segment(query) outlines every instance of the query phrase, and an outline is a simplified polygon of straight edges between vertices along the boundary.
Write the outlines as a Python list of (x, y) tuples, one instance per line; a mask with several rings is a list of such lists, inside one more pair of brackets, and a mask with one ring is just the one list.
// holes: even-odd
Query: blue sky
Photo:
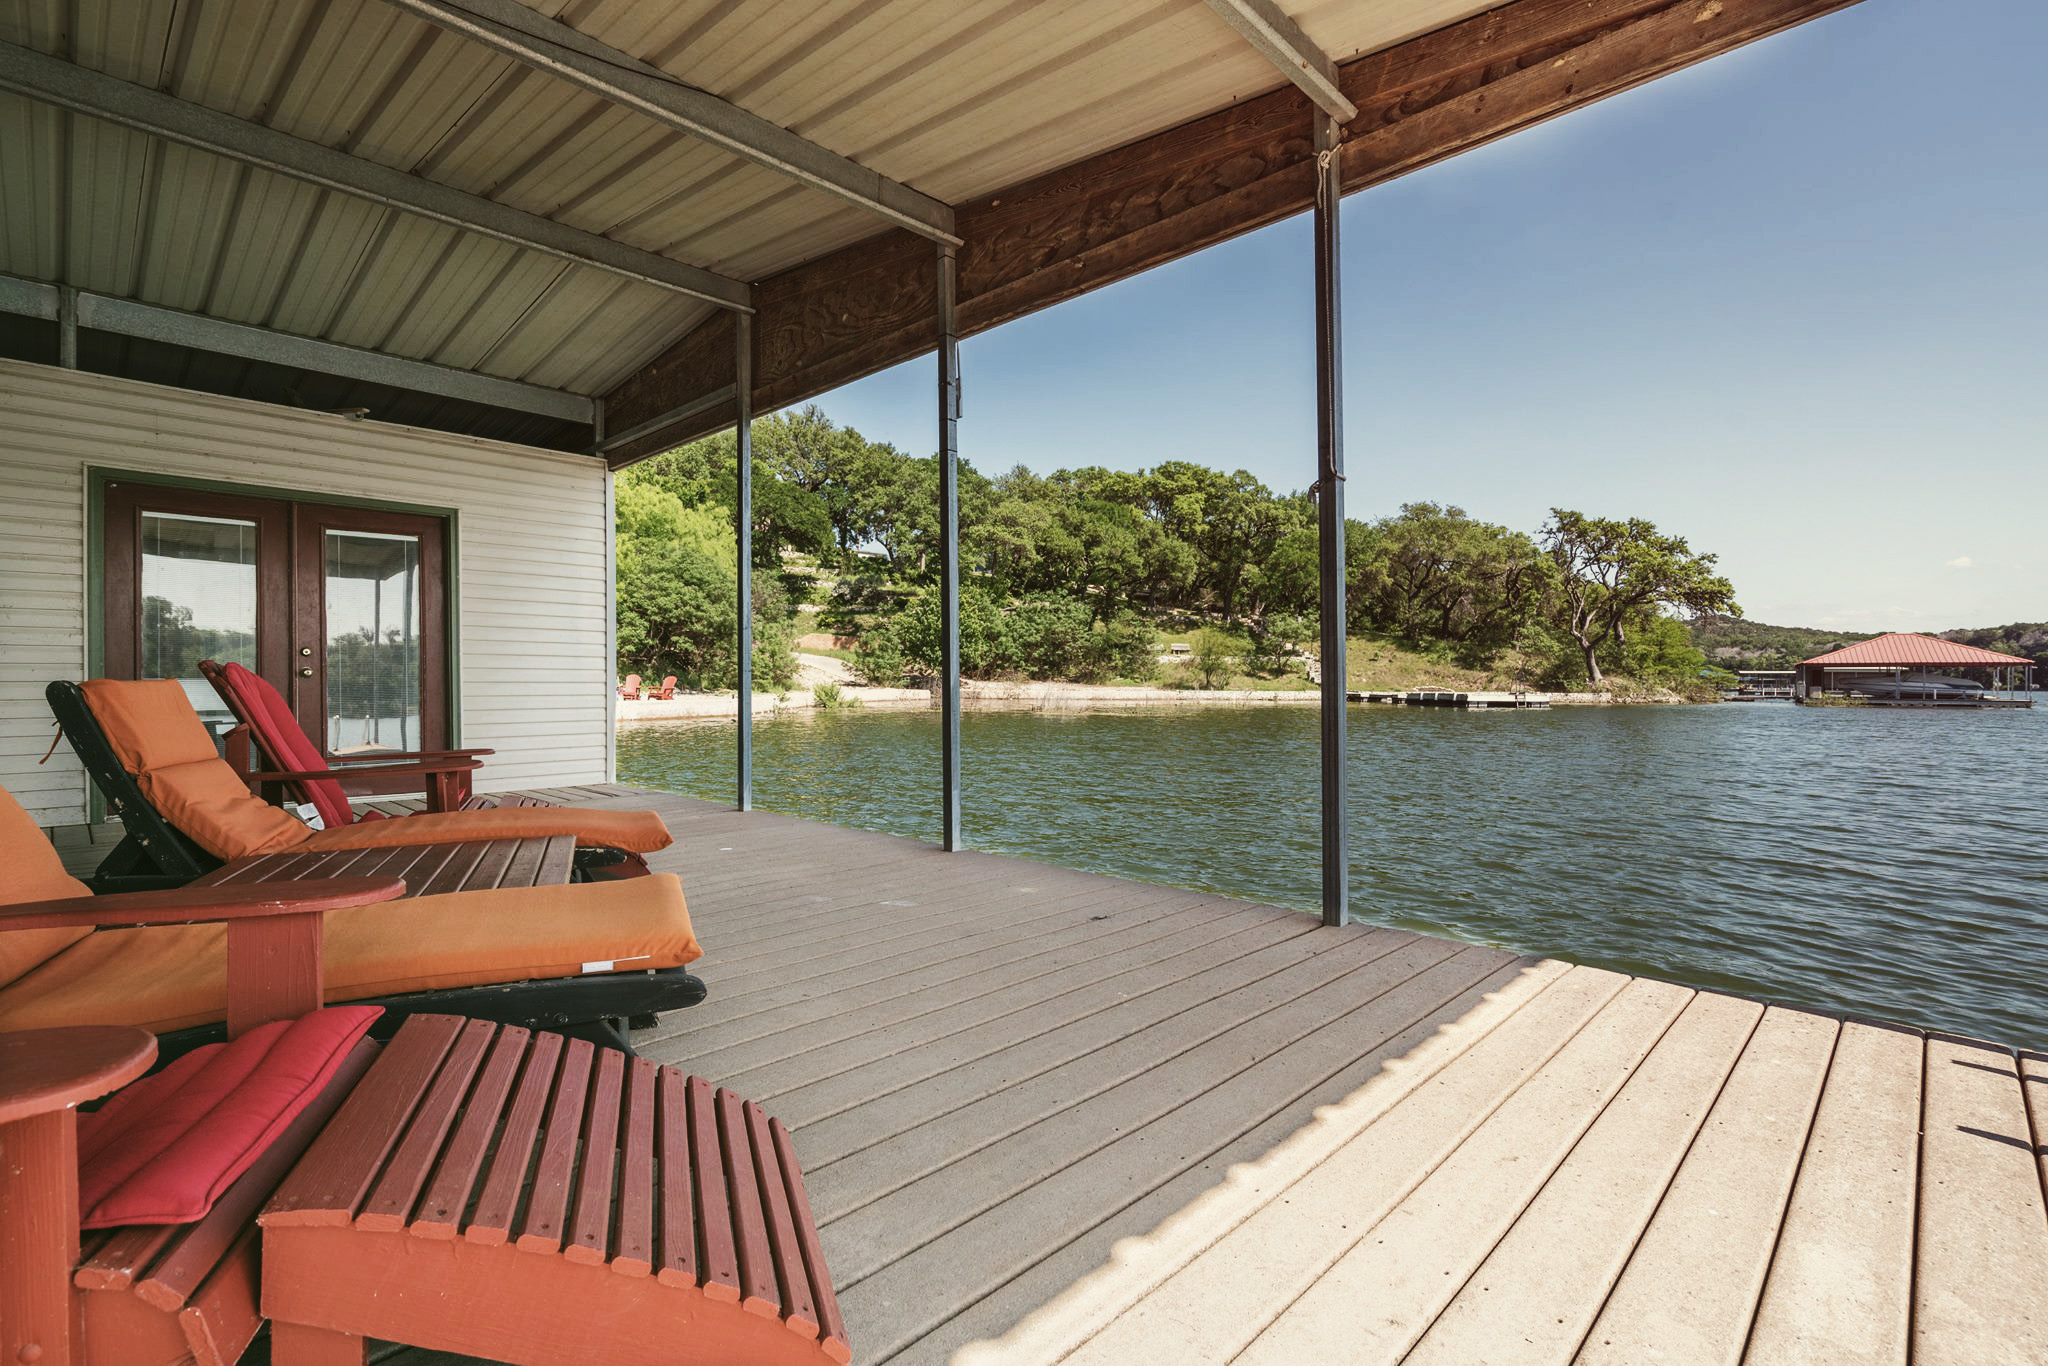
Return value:
[[(2048, 50), (2048, 7), (2039, 0), (1866, 0), (1860, 5), (1346, 200), (1343, 211), (1347, 491), (1352, 516), (1377, 516), (1413, 499), (1453, 502), (1482, 518), (1533, 531), (1553, 504), (1606, 515), (1642, 515), (1719, 557), (1751, 618), (1848, 630), (1937, 629), (2048, 617), (2048, 120), (2039, 103), (2038, 55)], [(966, 341), (963, 454), (984, 472), (1097, 464), (1134, 469), (1172, 458), (1249, 471), (1279, 490), (1310, 483), (1314, 456), (1307, 218), (1282, 223)], [(921, 454), (934, 446), (929, 358), (873, 376), (818, 400), (833, 419)]]

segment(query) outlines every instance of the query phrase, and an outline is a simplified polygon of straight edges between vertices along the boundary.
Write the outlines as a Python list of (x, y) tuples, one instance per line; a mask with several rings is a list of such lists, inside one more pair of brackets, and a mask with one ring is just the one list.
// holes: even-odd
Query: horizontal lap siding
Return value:
[(0, 781), (46, 826), (84, 820), (84, 777), (66, 748), (38, 767), (52, 732), (41, 690), (50, 679), (86, 674), (86, 473), (93, 468), (153, 473), (455, 509), (461, 743), (498, 751), (480, 775), (485, 789), (605, 782), (608, 777), (606, 533), (602, 470), (583, 458), (0, 360)]

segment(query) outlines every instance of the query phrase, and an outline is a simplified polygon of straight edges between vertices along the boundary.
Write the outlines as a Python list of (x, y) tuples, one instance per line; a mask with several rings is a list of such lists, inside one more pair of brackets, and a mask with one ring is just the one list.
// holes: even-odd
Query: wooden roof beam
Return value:
[(610, 102), (858, 206), (916, 234), (940, 242), (957, 243), (951, 207), (716, 96), (686, 84), (661, 69), (537, 13), (514, 0), (386, 0), (389, 4)]
[[(1291, 88), (1278, 90), (957, 207), (961, 333), (974, 334), (1310, 208), (1315, 185), (1312, 109)], [(1848, 5), (1856, 0), (1515, 0), (1483, 14), (1339, 66), (1339, 85), (1360, 113), (1342, 129), (1341, 176), (1347, 194), (1382, 182)], [(771, 412), (934, 349), (937, 339), (930, 244), (899, 231), (871, 238), (756, 284), (754, 411)], [(731, 320), (713, 317), (607, 396), (607, 415), (622, 432), (734, 381)], [(729, 403), (610, 451), (620, 465), (731, 424)]]
[(1274, 0), (1206, 0), (1211, 9), (1331, 117), (1343, 124), (1356, 116), (1357, 108), (1342, 92), (1335, 64)]

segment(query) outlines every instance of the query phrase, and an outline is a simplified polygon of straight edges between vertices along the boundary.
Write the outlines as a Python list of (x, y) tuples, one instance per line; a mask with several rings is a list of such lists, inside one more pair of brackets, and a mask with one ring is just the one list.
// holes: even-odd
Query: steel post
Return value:
[(1322, 919), (1326, 925), (1339, 926), (1346, 922), (1348, 893), (1346, 758), (1347, 706), (1344, 474), (1342, 452), (1342, 403), (1339, 235), (1340, 181), (1338, 150), (1341, 126), (1329, 116), (1317, 116), (1317, 189), (1313, 220), (1318, 449), (1317, 501), (1320, 593), (1321, 785)]
[(60, 286), (59, 291), (58, 325), (59, 329), (59, 364), (61, 368), (74, 370), (78, 368), (78, 323), (77, 290), (68, 286)]
[(962, 848), (961, 801), (959, 610), (959, 538), (957, 481), (958, 427), (960, 412), (960, 386), (956, 308), (956, 255), (951, 244), (941, 243), (937, 250), (936, 272), (938, 325), (938, 459), (940, 480), (942, 653), (942, 847), (950, 851)]
[(736, 449), (737, 619), (737, 706), (736, 767), (737, 809), (751, 810), (752, 750), (751, 715), (753, 629), (751, 615), (752, 564), (751, 410), (753, 320), (751, 314), (735, 313), (735, 378), (734, 389)]

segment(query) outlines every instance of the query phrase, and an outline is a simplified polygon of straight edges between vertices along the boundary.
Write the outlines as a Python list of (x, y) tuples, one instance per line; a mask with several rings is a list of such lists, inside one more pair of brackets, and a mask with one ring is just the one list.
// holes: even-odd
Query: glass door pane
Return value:
[(139, 531), (140, 589), (139, 655), (136, 677), (179, 680), (203, 718), (213, 723), (230, 720), (214, 689), (198, 674), (198, 662), (208, 658), (256, 669), (258, 616), (258, 524), (253, 520), (142, 510)]
[(420, 537), (329, 528), (324, 535), (325, 738), (327, 751), (338, 756), (422, 748), (422, 597)]

